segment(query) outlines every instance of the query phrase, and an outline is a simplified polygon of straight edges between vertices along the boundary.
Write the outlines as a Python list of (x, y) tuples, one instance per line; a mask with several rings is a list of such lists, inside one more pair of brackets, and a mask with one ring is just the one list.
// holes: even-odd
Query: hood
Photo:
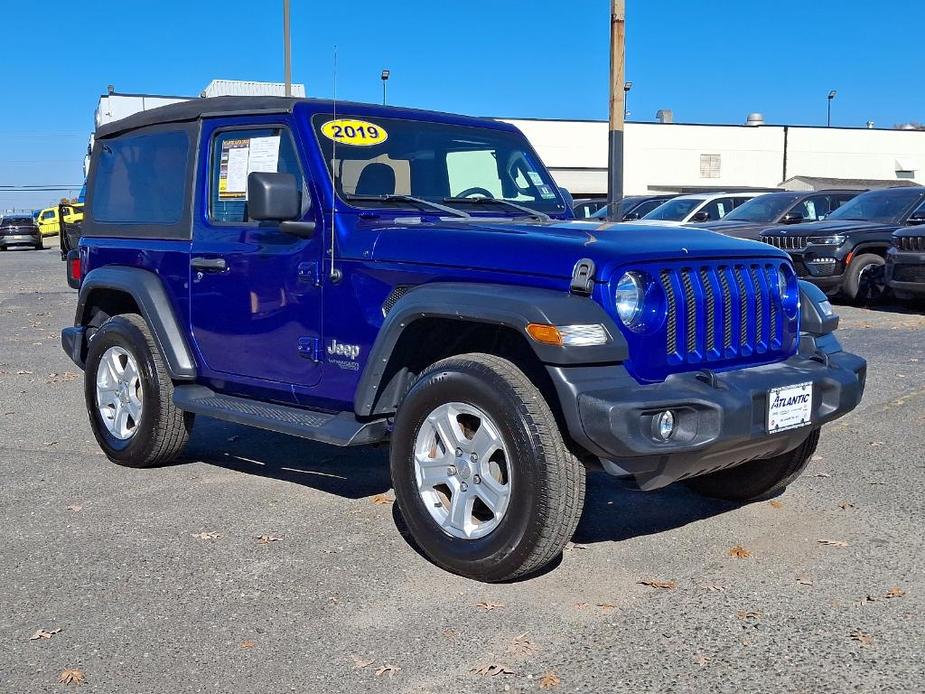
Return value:
[(735, 220), (720, 220), (712, 222), (705, 222), (686, 225), (700, 228), (707, 229), (716, 231), (725, 235), (754, 240), (758, 240), (762, 231), (774, 223), (771, 222), (755, 222)]
[(881, 231), (891, 231), (898, 228), (898, 224), (886, 224), (854, 220), (824, 220), (820, 221), (789, 225), (779, 225), (766, 227), (761, 231), (762, 235), (788, 236), (821, 236), (839, 234), (845, 234), (858, 231), (868, 232)]
[(630, 223), (601, 223), (577, 221), (555, 221), (540, 223), (442, 220), (436, 223), (382, 225), (372, 253), (373, 259), (380, 262), (411, 262), (436, 266), (457, 267), (517, 274), (570, 278), (576, 261), (587, 257), (595, 262), (597, 280), (606, 281), (615, 270), (651, 261), (674, 260), (686, 257), (703, 259), (714, 258), (777, 257), (787, 259), (787, 254), (763, 243), (735, 239), (705, 230), (682, 227), (661, 228)]

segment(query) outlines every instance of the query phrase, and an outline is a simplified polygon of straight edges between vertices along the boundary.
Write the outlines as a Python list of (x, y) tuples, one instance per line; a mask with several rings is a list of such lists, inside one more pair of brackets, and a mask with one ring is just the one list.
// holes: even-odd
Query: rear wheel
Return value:
[(442, 360), (425, 370), (404, 399), (395, 419), (390, 458), (397, 503), (414, 541), (429, 558), (443, 568), (477, 580), (493, 582), (513, 579), (536, 571), (557, 557), (574, 532), (582, 509), (585, 487), (585, 469), (566, 447), (550, 408), (535, 385), (511, 362), (493, 355), (469, 354)]
[(693, 478), (684, 482), (693, 490), (705, 496), (726, 500), (742, 502), (753, 501), (778, 495), (802, 473), (817, 446), (820, 432), (818, 428), (813, 430), (802, 444), (793, 450), (770, 459), (756, 460), (728, 469)]
[(125, 314), (109, 318), (94, 335), (89, 347), (85, 375), (85, 399), (92, 429), (99, 444), (109, 459), (121, 465), (132, 467), (149, 467), (169, 462), (177, 456), (187, 441), (193, 424), (193, 415), (179, 410), (173, 403), (173, 385), (147, 324), (140, 315)]
[(864, 302), (870, 302), (877, 301), (883, 297), (886, 288), (884, 271), (885, 259), (876, 254), (867, 253), (856, 256), (850, 263), (843, 286), (842, 292), (845, 298), (851, 301)]

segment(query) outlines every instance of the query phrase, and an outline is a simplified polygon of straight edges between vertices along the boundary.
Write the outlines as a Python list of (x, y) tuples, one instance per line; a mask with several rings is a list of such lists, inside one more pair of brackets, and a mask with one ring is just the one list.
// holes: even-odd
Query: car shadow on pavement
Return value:
[(205, 417), (197, 417), (191, 439), (183, 455), (182, 462), (200, 462), (231, 470), (303, 485), (328, 493), (351, 499), (363, 498), (388, 491), (391, 485), (386, 447), (342, 448), (220, 421)]
[(693, 522), (712, 517), (737, 508), (738, 504), (705, 498), (692, 492), (682, 484), (674, 484), (662, 489), (650, 492), (644, 492), (631, 488), (600, 470), (590, 470), (587, 479), (587, 491), (584, 509), (573, 539), (580, 544), (625, 540), (630, 538), (648, 535), (678, 528)]

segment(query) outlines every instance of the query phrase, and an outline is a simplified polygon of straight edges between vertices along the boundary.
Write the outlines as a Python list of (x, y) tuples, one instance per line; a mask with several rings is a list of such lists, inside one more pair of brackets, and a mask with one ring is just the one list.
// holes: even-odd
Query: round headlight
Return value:
[(615, 308), (620, 319), (626, 326), (632, 326), (637, 323), (642, 313), (644, 293), (643, 280), (637, 273), (627, 272), (620, 277), (615, 290)]
[(791, 284), (789, 275), (783, 268), (779, 268), (777, 275), (778, 293), (782, 305), (786, 314), (792, 317), (798, 310), (799, 303), (794, 294), (794, 289)]

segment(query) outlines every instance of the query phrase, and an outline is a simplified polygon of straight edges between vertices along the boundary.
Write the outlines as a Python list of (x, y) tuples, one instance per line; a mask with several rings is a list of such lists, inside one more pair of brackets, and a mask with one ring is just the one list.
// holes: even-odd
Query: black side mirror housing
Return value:
[(701, 210), (693, 215), (691, 219), (692, 222), (704, 222), (709, 221), (710, 217), (708, 212)]
[(640, 219), (640, 214), (637, 212), (628, 212), (623, 216), (622, 221), (634, 221)]
[(251, 220), (262, 221), (280, 221), (297, 219), (301, 212), (301, 193), (298, 188), (294, 175), (287, 173), (253, 172), (248, 175), (247, 190), (247, 202), (248, 216)]
[(915, 212), (907, 221), (907, 226), (914, 226), (925, 225), (925, 213), (919, 212)]
[(792, 211), (785, 214), (780, 223), (787, 224), (795, 224), (802, 223), (805, 219), (801, 213)]

